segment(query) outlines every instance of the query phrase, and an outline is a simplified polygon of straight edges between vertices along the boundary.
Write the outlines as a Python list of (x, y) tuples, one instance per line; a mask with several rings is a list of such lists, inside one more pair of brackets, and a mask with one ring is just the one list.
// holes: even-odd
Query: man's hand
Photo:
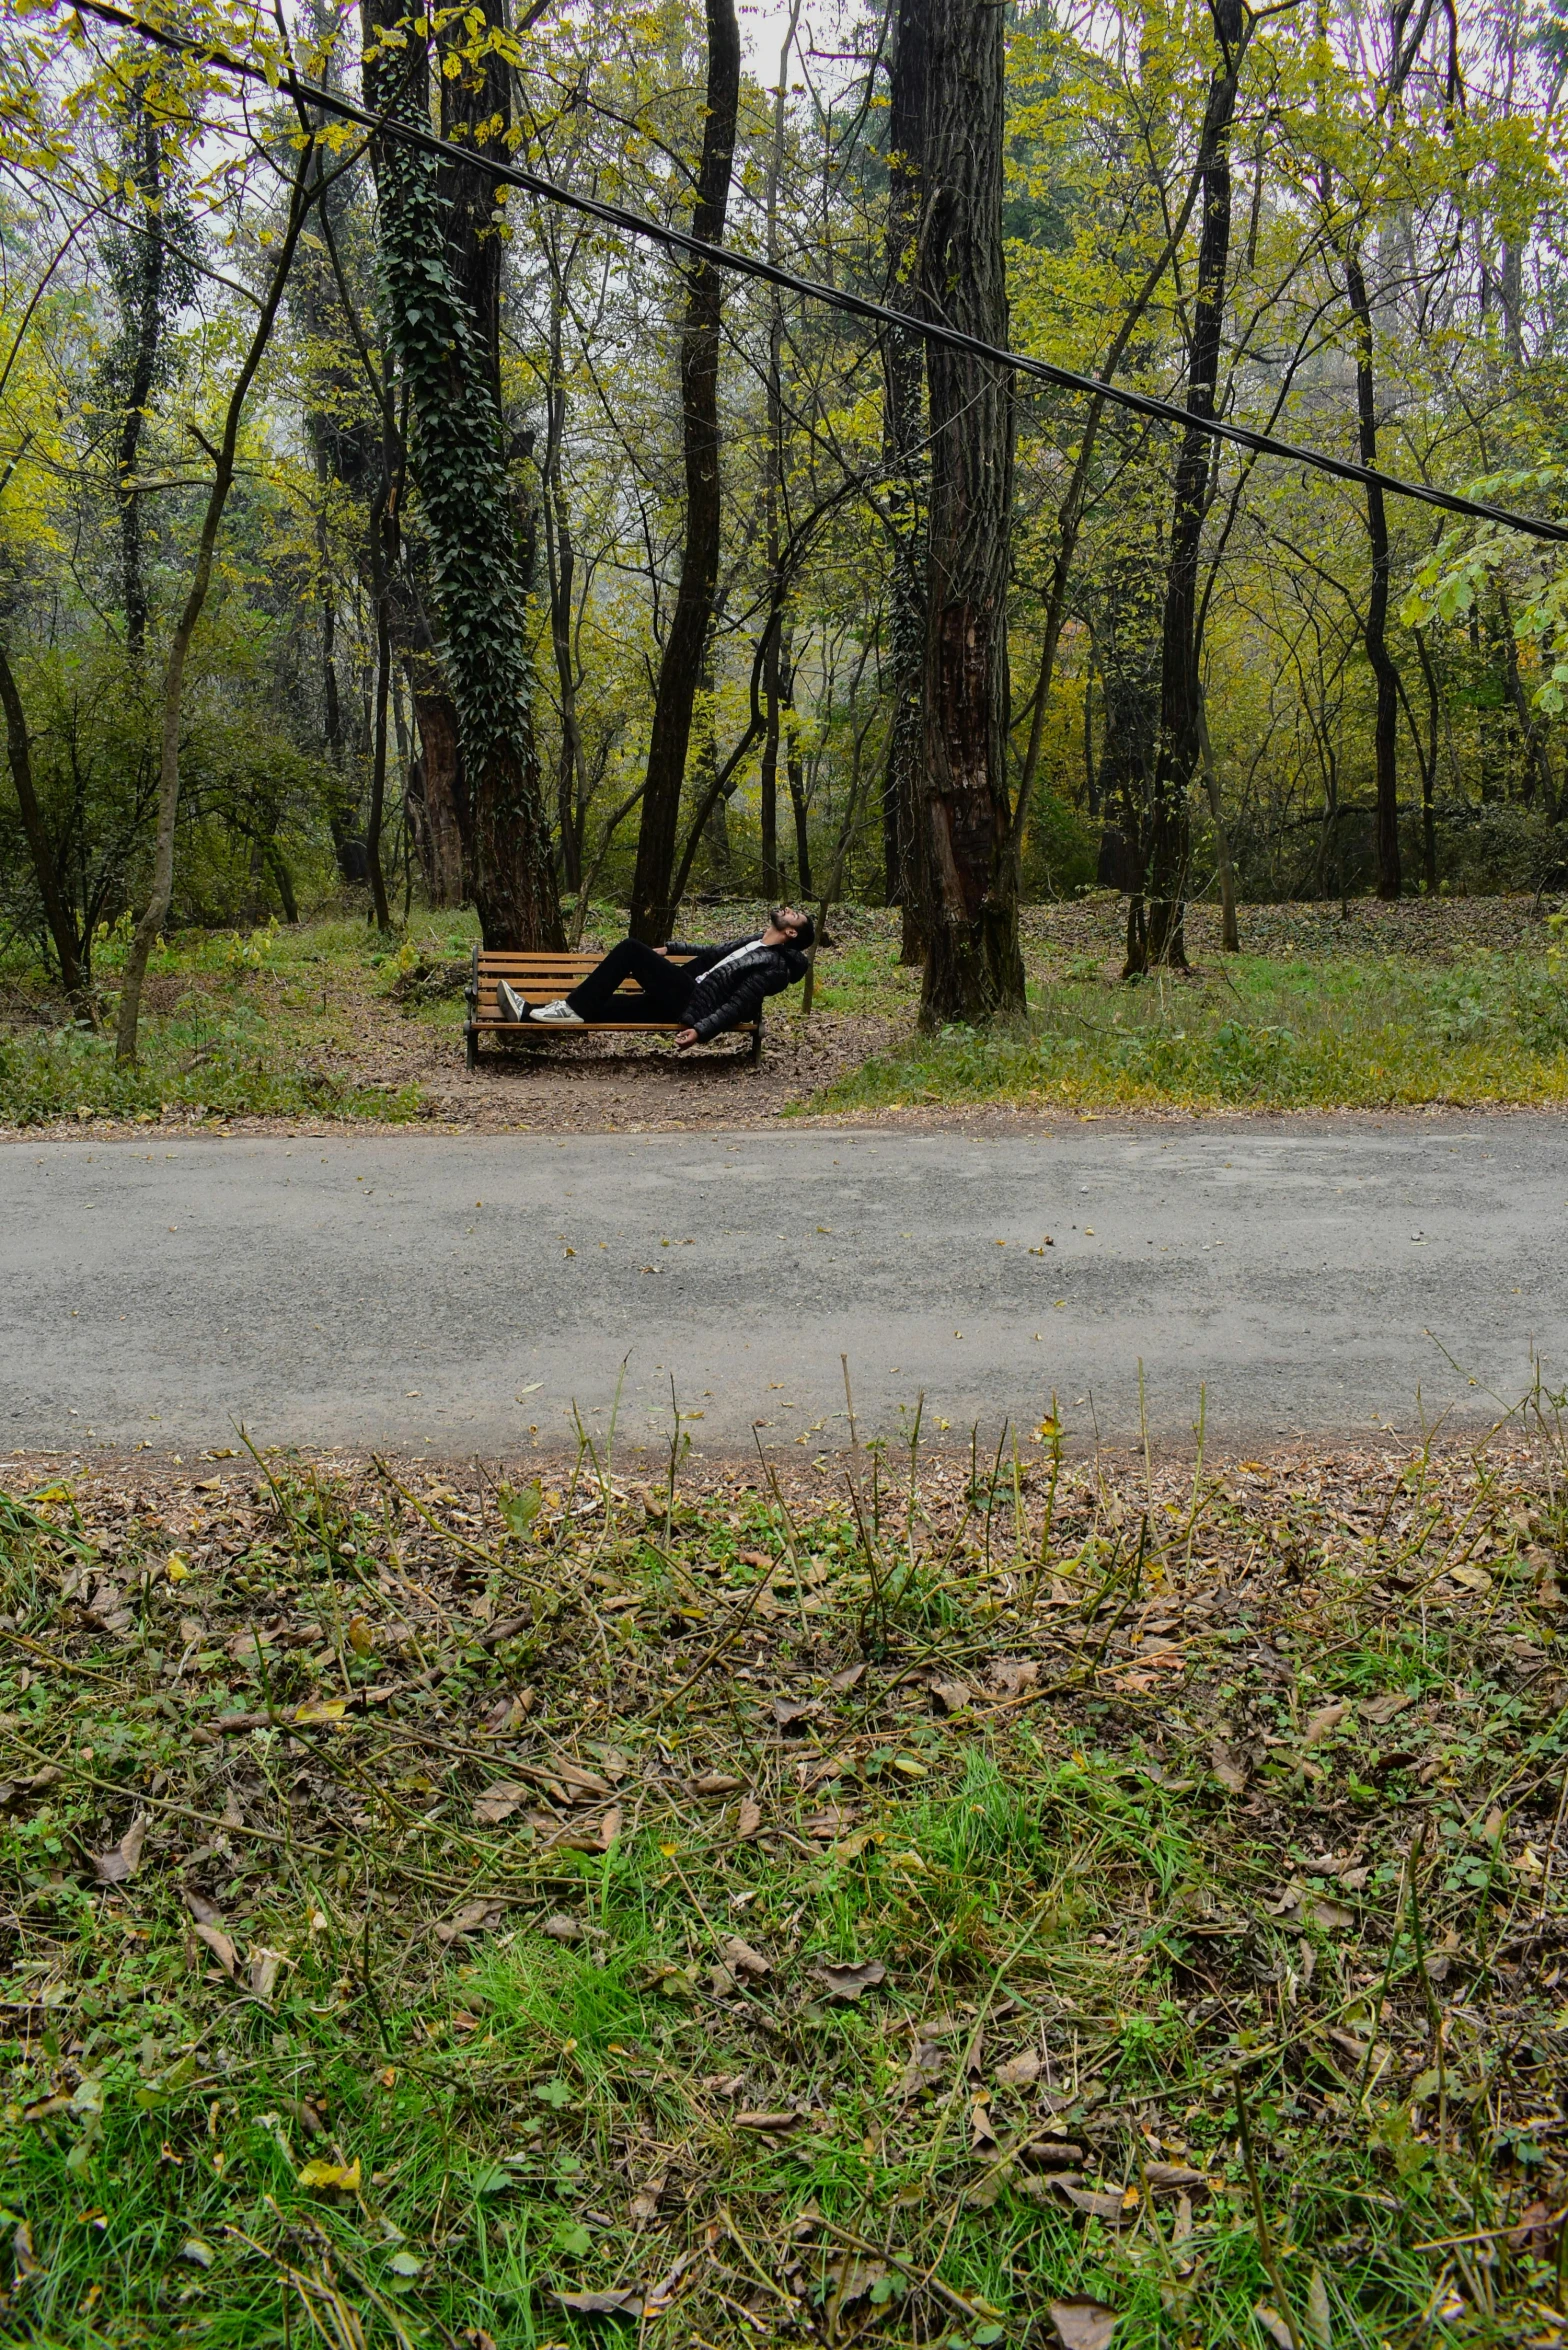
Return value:
[(667, 957), (672, 952), (669, 943), (656, 947), (655, 951), (659, 954)]
[(686, 1027), (676, 1032), (674, 1043), (677, 1050), (686, 1050), (698, 1043), (699, 1039), (695, 1028)]

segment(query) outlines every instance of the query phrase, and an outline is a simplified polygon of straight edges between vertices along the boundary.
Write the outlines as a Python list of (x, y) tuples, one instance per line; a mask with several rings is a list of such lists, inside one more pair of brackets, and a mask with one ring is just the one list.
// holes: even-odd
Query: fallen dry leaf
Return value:
[(1346, 1702), (1334, 1702), (1317, 1709), (1309, 1716), (1305, 1727), (1304, 1742), (1309, 1747), (1319, 1742), (1342, 1724), (1354, 1710)]
[(104, 1853), (92, 1856), (95, 1877), (100, 1884), (111, 1885), (126, 1881), (134, 1874), (139, 1864), (148, 1824), (144, 1817), (134, 1820), (116, 1846)]
[(282, 1962), (281, 1954), (265, 1949), (253, 1949), (248, 1964), (249, 1986), (254, 1996), (265, 2002), (270, 2002)]
[(862, 1662), (846, 1668), (833, 1675), (829, 1685), (837, 1692), (841, 1694), (847, 1693), (856, 1687), (865, 1674), (867, 1666)]
[(620, 1805), (615, 1805), (605, 1812), (598, 1825), (597, 1842), (600, 1850), (609, 1851), (621, 1834), (623, 1823), (623, 1813)]
[(195, 1889), (187, 1887), (183, 1889), (183, 1899), (192, 1916), (199, 1924), (221, 1925), (223, 1921), (220, 1909), (204, 1895)]
[(972, 2142), (977, 2151), (988, 2156), (994, 2154), (999, 2145), (986, 2101), (982, 2098), (976, 2098), (971, 2104), (969, 2117)]
[(1005, 1697), (1015, 1697), (1038, 1682), (1040, 1667), (1036, 1659), (1005, 1659), (994, 1661), (990, 1668), (992, 1682)]
[(964, 1681), (956, 1679), (934, 1679), (928, 1684), (931, 1695), (941, 1713), (951, 1716), (967, 1708), (971, 1701), (972, 1692)]
[(770, 1962), (761, 1954), (740, 1937), (731, 1936), (723, 1944), (725, 1958), (730, 1967), (757, 1978), (763, 1978), (771, 1972)]
[(943, 2052), (934, 2041), (919, 2039), (906, 2066), (900, 2085), (901, 2095), (907, 2099), (916, 2094), (922, 2088), (933, 2084), (940, 2074), (945, 2060)]
[(850, 1965), (820, 1965), (813, 1970), (818, 1980), (824, 1984), (832, 1998), (848, 2001), (858, 2001), (865, 1991), (882, 1983), (888, 1974), (885, 1967), (879, 1960)]
[(498, 1825), (513, 1815), (528, 1796), (529, 1790), (525, 1782), (496, 1782), (473, 1798), (473, 1814), (477, 1823), (485, 1825)]
[(1239, 1794), (1245, 1790), (1247, 1783), (1247, 1771), (1222, 1744), (1216, 1742), (1211, 1749), (1211, 1767), (1218, 1782), (1229, 1792)]
[(630, 2200), (629, 2215), (635, 2224), (645, 2224), (657, 2217), (660, 2200), (667, 2184), (667, 2173), (660, 2172), (649, 2178)]
[(1076, 2187), (1060, 2180), (1060, 2190), (1074, 2207), (1088, 2215), (1118, 2224), (1130, 2216), (1120, 2193)]
[(356, 2156), (351, 2164), (332, 2163), (323, 2159), (312, 2159), (306, 2163), (297, 2175), (297, 2184), (311, 2188), (328, 2188), (345, 2192), (356, 2192), (361, 2184), (361, 2160)]
[(1031, 2085), (1038, 2077), (1041, 2070), (1041, 2059), (1036, 2051), (1027, 2050), (995, 2067), (994, 2077), (999, 2085), (1006, 2088), (1022, 2088)]
[(1325, 2281), (1320, 2267), (1314, 2267), (1309, 2283), (1304, 2313), (1307, 2332), (1319, 2350), (1332, 2350), (1332, 2320)]
[(1144, 2165), (1144, 2178), (1155, 2193), (1169, 2193), (1207, 2184), (1207, 2173), (1186, 2165), (1152, 2162)]
[(748, 1841), (756, 1837), (762, 1825), (762, 1811), (754, 1797), (748, 1795), (743, 1798), (739, 1807), (736, 1831), (738, 1840)]
[(691, 1781), (691, 1792), (698, 1796), (717, 1796), (737, 1791), (744, 1784), (737, 1776), (723, 1772), (709, 1772)]
[(564, 1913), (555, 1913), (545, 1918), (537, 1929), (547, 1937), (563, 1942), (573, 1942), (584, 1938), (586, 1929), (580, 1921)]
[(493, 1931), (500, 1923), (504, 1911), (499, 1904), (479, 1900), (463, 1905), (450, 1920), (439, 1922), (435, 1928), (436, 1938), (444, 1944), (449, 1944), (458, 1938), (478, 1931)]
[(233, 1978), (236, 1971), (236, 1947), (231, 1937), (218, 1926), (199, 1921), (193, 1925), (192, 1933), (216, 1958), (226, 1974)]
[(1403, 1692), (1388, 1692), (1360, 1705), (1362, 1717), (1376, 1724), (1384, 1724), (1415, 1701), (1411, 1694)]
[(772, 1710), (775, 1721), (779, 1727), (787, 1729), (820, 1713), (822, 1709), (820, 1701), (815, 1700), (793, 1701), (775, 1697), (772, 1702)]
[(644, 2314), (645, 2298), (640, 2288), (627, 2291), (552, 2291), (550, 2298), (563, 2308), (585, 2314), (621, 2314), (640, 2317)]
[(1295, 2342), (1290, 2325), (1280, 2313), (1267, 2304), (1261, 2302), (1255, 2306), (1254, 2314), (1259, 2324), (1280, 2350), (1295, 2350)]
[(795, 2128), (803, 2117), (793, 2109), (772, 2111), (751, 2111), (739, 2113), (734, 2117), (735, 2125), (742, 2128), (769, 2131), (778, 2131)]
[(1119, 2314), (1095, 2299), (1075, 2297), (1049, 2304), (1049, 2314), (1064, 2350), (1108, 2350)]

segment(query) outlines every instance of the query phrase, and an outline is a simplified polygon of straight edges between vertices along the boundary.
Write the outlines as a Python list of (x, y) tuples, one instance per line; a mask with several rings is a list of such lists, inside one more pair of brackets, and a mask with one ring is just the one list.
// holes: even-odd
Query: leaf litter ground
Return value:
[(547, 1485), (512, 1486), (490, 1471), (268, 1455), (11, 1464), (0, 1508), (6, 1975), (1, 2335), (46, 2344), (732, 2345), (766, 2341), (1199, 2347), (1564, 2342), (1564, 2051), (1568, 2046), (1568, 1690), (1558, 1638), (1568, 1498), (1557, 1418), (1543, 1396), (1473, 1449), (1181, 1467), (1062, 1459), (1054, 1427), (956, 1460), (851, 1450), (831, 1474), (679, 1470), (663, 1487), (628, 1486), (589, 1451)]

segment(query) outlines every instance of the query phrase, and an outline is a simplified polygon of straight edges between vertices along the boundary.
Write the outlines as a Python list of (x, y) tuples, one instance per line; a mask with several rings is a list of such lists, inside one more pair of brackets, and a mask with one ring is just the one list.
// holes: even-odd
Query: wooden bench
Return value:
[[(598, 965), (599, 955), (568, 952), (488, 952), (476, 947), (465, 993), (468, 1011), (465, 1027), (466, 1064), (470, 1071), (478, 1066), (480, 1037), (495, 1034), (510, 1041), (530, 1043), (595, 1035), (610, 1031), (656, 1035), (675, 1035), (681, 1022), (630, 1018), (597, 1020), (579, 1027), (509, 1022), (499, 1016), (496, 984), (504, 978), (534, 1005), (565, 996)], [(749, 1060), (754, 1067), (761, 1059), (763, 1022), (760, 1006), (754, 1021), (734, 1033), (751, 1036)], [(617, 999), (628, 998), (628, 1010), (641, 994), (629, 980), (618, 991)], [(691, 957), (672, 957), (679, 964)]]

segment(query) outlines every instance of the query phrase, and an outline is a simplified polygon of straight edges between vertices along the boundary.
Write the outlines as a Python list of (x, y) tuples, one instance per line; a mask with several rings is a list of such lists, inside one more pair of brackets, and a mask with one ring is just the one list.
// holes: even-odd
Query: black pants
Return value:
[(623, 981), (629, 978), (637, 983), (641, 995), (620, 998), (613, 1011), (634, 1018), (676, 1021), (684, 1018), (695, 984), (684, 965), (678, 965), (640, 941), (629, 939), (617, 945), (565, 999), (585, 1022), (612, 1018), (612, 1003)]

